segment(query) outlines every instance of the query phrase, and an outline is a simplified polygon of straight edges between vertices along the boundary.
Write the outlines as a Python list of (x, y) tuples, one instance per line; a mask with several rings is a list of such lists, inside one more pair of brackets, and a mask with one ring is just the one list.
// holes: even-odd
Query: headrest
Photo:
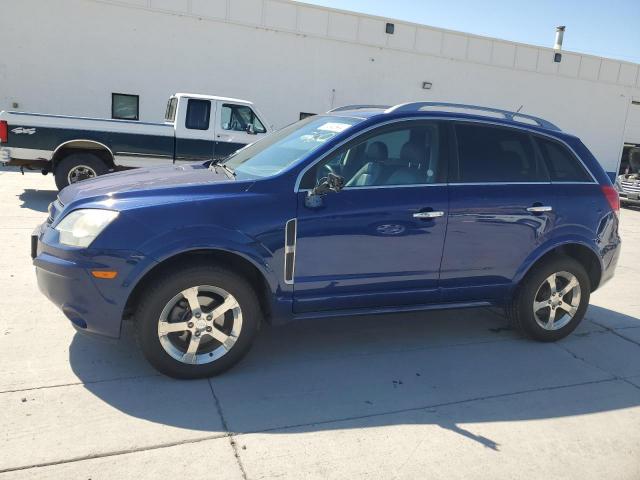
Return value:
[(400, 157), (402, 163), (407, 165), (412, 164), (419, 164), (425, 161), (425, 150), (423, 146), (419, 144), (411, 142), (406, 142), (403, 146), (401, 150)]
[(366, 152), (367, 159), (370, 161), (381, 162), (386, 162), (388, 159), (388, 149), (385, 143), (378, 141), (368, 146)]

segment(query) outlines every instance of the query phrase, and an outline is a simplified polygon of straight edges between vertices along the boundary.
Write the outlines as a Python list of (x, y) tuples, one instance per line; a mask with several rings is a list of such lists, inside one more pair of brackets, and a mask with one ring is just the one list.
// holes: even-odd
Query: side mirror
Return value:
[(333, 173), (329, 173), (326, 177), (322, 178), (312, 190), (308, 192), (305, 202), (305, 205), (310, 208), (317, 208), (322, 206), (322, 196), (330, 192), (338, 192), (344, 188), (344, 178)]
[(316, 186), (311, 192), (311, 194), (319, 195), (323, 195), (330, 192), (338, 192), (343, 189), (344, 185), (344, 178), (336, 174), (332, 173), (328, 173), (327, 177), (321, 179)]
[(256, 135), (257, 133), (253, 124), (248, 124), (246, 128), (246, 133), (250, 134), (251, 135)]

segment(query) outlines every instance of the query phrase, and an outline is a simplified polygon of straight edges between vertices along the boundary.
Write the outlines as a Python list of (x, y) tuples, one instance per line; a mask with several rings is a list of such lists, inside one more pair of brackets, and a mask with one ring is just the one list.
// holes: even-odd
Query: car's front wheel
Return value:
[(255, 292), (245, 279), (231, 271), (215, 266), (193, 266), (181, 269), (163, 278), (146, 289), (142, 294), (135, 316), (139, 343), (146, 358), (160, 372), (175, 378), (200, 378), (216, 375), (235, 365), (248, 351), (258, 329), (262, 314)]
[(579, 324), (585, 315), (589, 302), (591, 287), (589, 277), (584, 267), (575, 259), (568, 257), (556, 257), (541, 264), (533, 269), (525, 278), (519, 288), (514, 300), (508, 308), (508, 313), (513, 326), (522, 333), (534, 339), (547, 342), (562, 339), (571, 333)]

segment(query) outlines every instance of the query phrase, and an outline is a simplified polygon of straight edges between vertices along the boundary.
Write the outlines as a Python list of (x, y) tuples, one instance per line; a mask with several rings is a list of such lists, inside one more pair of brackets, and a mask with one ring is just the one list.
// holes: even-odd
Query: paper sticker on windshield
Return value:
[(342, 132), (352, 126), (350, 124), (333, 122), (328, 122), (319, 127), (318, 128), (317, 130), (323, 131), (327, 131), (331, 132), (338, 133)]

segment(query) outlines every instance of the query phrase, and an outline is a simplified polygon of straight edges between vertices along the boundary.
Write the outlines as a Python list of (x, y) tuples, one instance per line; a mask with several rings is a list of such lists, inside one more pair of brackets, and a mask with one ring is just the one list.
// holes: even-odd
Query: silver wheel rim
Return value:
[(97, 174), (94, 169), (88, 166), (84, 165), (77, 165), (70, 170), (67, 177), (68, 183), (71, 184), (84, 180), (91, 178), (96, 178)]
[(176, 295), (169, 301), (161, 312), (158, 324), (158, 335), (160, 342), (166, 353), (179, 362), (186, 364), (206, 364), (219, 359), (232, 349), (240, 334), (242, 327), (242, 314), (240, 306), (235, 297), (222, 288), (206, 285), (201, 285), (186, 289)]
[(581, 295), (581, 291), (580, 284), (576, 276), (566, 271), (562, 271), (553, 274), (546, 278), (539, 288), (534, 298), (533, 309), (534, 316), (537, 323), (541, 328), (551, 331), (560, 329), (567, 325), (574, 317), (580, 305)]

